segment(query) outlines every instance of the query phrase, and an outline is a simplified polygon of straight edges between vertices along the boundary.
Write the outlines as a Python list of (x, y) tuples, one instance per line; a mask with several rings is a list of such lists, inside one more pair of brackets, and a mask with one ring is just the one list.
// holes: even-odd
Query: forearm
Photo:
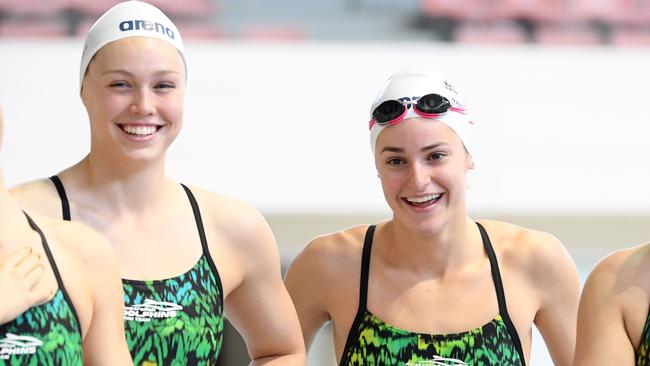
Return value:
[(306, 355), (303, 353), (298, 353), (296, 354), (292, 354), (276, 356), (269, 356), (261, 358), (256, 359), (251, 362), (249, 366), (257, 366), (266, 365), (270, 366), (274, 365), (281, 366), (306, 366)]

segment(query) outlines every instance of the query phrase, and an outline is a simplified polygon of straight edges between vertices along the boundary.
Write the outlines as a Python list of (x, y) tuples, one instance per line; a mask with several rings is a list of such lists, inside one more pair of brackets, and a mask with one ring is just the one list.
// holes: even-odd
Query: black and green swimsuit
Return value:
[[(39, 234), (46, 255), (57, 281), (58, 289), (53, 298), (45, 303), (30, 308), (15, 319), (11, 321), (0, 325), (0, 365), (9, 365), (13, 366), (24, 365), (43, 365), (47, 366), (60, 365), (82, 365), (82, 333), (76, 312), (64, 286), (63, 282), (45, 237), (40, 229), (30, 217), (26, 215), (29, 226)], [(8, 294), (1, 294), (1, 296), (11, 296)]]
[(640, 344), (636, 352), (636, 366), (650, 366), (650, 313), (649, 311), (644, 327), (642, 335)]
[[(199, 260), (190, 270), (179, 276), (162, 280), (135, 280), (123, 279), (125, 307), (124, 318), (126, 338), (130, 352), (136, 366), (171, 365), (215, 365), (222, 346), (224, 325), (223, 296), (222, 284), (216, 267), (209, 252), (205, 233), (197, 201), (187, 186), (182, 185), (192, 207), (203, 251)], [(64, 220), (70, 220), (70, 209), (63, 185), (57, 176), (49, 178), (54, 182), (62, 202), (63, 216)]]
[(487, 233), (483, 227), (477, 223), (490, 264), (500, 312), (493, 320), (479, 328), (456, 334), (422, 334), (399, 329), (386, 323), (371, 313), (367, 308), (367, 298), (371, 251), (375, 226), (370, 226), (366, 233), (362, 256), (359, 307), (353, 324), (350, 330), (342, 356), (340, 366), (394, 366), (461, 365), (483, 366), (492, 365), (505, 366), (526, 365), (520, 340), (507, 311), (505, 297), (496, 257)]

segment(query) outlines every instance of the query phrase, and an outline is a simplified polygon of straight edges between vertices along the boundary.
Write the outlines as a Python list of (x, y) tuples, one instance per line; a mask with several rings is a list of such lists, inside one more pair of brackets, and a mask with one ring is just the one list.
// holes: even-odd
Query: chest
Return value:
[(184, 214), (146, 213), (137, 216), (119, 217), (105, 217), (98, 218), (91, 215), (86, 216), (81, 220), (102, 233), (110, 242), (115, 251), (118, 261), (122, 278), (143, 280), (171, 278), (185, 273), (197, 263), (203, 251), (199, 233), (195, 219), (190, 211)]
[(479, 327), (493, 319), (499, 312), (496, 290), (491, 277), (489, 263), (474, 271), (447, 276), (423, 276), (403, 271), (376, 269), (368, 284), (368, 300), (367, 309), (379, 318), (398, 328), (420, 333), (437, 334), (456, 333)]
[[(450, 334), (462, 335), (463, 340), (457, 339), (453, 342), (461, 342), (476, 343), (477, 339), (474, 333), (482, 334), (485, 329), (492, 330), (493, 335), (508, 336), (499, 307), (499, 295), (506, 302), (510, 316), (525, 350), (529, 349), (530, 339), (530, 332), (536, 309), (534, 305), (516, 299), (532, 298), (525, 284), (516, 276), (512, 276), (507, 269), (500, 269), (504, 291), (498, 291), (492, 276), (490, 264), (486, 262), (484, 266), (465, 274), (444, 278), (422, 277), (404, 272), (375, 268), (369, 275), (365, 324), (371, 326), (364, 328), (367, 334), (397, 335), (401, 343), (408, 344), (422, 342), (444, 348), (439, 340)], [(334, 320), (334, 342), (340, 360), (350, 331), (354, 331), (359, 324), (354, 324), (360, 289), (354, 288), (349, 290), (348, 301), (351, 306), (337, 308), (332, 316)], [(422, 334), (430, 336), (422, 338)]]

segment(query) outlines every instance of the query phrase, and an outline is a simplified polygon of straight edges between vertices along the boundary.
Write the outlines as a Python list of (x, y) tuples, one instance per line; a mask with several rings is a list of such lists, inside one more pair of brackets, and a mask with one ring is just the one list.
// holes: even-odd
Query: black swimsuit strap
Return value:
[(70, 208), (68, 199), (64, 188), (62, 183), (60, 179), (57, 175), (54, 175), (49, 178), (55, 186), (61, 201), (62, 211), (62, 216), (63, 220), (67, 221), (71, 220)]
[(484, 227), (480, 223), (476, 222), (482, 238), (484, 248), (490, 262), (492, 278), (494, 284), (498, 302), (499, 310), (508, 331), (514, 343), (523, 364), (525, 365), (525, 360), (523, 352), (522, 345), (515, 327), (509, 315), (507, 308), (505, 295), (496, 255), (488, 235)]
[(376, 227), (375, 225), (371, 225), (367, 230), (364, 241), (362, 256), (360, 279), (359, 307), (359, 312), (364, 312), (367, 308), (367, 301), (368, 285), (369, 277), (370, 261), (371, 251), (373, 242), (374, 234)]
[(82, 334), (81, 327), (77, 313), (73, 303), (70, 298), (67, 292), (58, 268), (50, 249), (46, 239), (42, 231), (33, 220), (26, 212), (23, 212), (31, 228), (40, 236), (41, 242), (49, 263), (52, 269), (57, 282), (57, 284), (65, 299), (67, 301), (74, 316), (77, 321), (77, 323), (79, 334)]
[(220, 296), (220, 300), (222, 304), (224, 303), (223, 292), (223, 288), (220, 275), (211, 255), (210, 254), (203, 222), (199, 208), (198, 203), (195, 197), (189, 188), (185, 185), (181, 183), (181, 185), (187, 195), (191, 205), (193, 212), (202, 247), (203, 254), (206, 258), (211, 269), (215, 277), (219, 291)]
[(376, 225), (370, 225), (366, 232), (362, 251), (359, 296), (359, 303), (357, 313), (349, 331), (348, 335), (341, 359), (340, 365), (345, 365), (347, 362), (347, 354), (349, 349), (358, 338), (358, 331), (366, 311), (367, 304), (368, 282), (369, 275), (370, 257), (374, 234)]
[(181, 185), (187, 195), (191, 205), (193, 212), (195, 220), (201, 243), (204, 254), (209, 257), (209, 252), (207, 243), (207, 239), (204, 228), (200, 211), (195, 197), (189, 188), (185, 185), (181, 183)]

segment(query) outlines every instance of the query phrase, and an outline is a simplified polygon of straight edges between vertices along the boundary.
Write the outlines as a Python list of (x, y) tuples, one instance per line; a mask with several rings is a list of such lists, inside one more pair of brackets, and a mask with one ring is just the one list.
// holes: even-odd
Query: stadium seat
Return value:
[(541, 26), (536, 30), (535, 37), (535, 41), (540, 44), (551, 45), (578, 45), (582, 46), (603, 44), (601, 38), (598, 32), (593, 28), (582, 26)]
[(518, 44), (525, 43), (527, 39), (525, 31), (519, 26), (515, 24), (480, 25), (466, 23), (461, 25), (456, 29), (454, 39), (456, 42), (478, 44)]

